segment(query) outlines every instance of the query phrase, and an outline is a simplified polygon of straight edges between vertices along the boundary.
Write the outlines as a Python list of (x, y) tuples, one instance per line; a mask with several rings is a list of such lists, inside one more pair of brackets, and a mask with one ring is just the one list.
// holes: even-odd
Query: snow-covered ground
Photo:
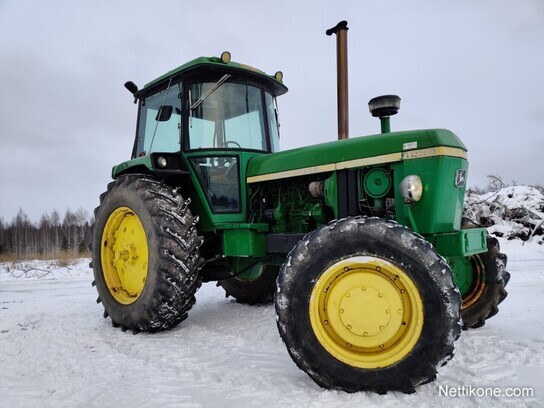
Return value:
[[(92, 277), (86, 261), (71, 265), (43, 262), (32, 262), (14, 267), (9, 264), (0, 264), (0, 407), (219, 407), (223, 406), (254, 407), (383, 407), (416, 406), (421, 407), (544, 406), (544, 326), (542, 322), (544, 306), (544, 246), (534, 243), (525, 246), (519, 241), (501, 241), (502, 250), (509, 255), (508, 269), (513, 275), (508, 287), (509, 296), (501, 305), (500, 312), (482, 328), (461, 333), (454, 359), (441, 369), (437, 381), (419, 387), (415, 394), (407, 395), (396, 392), (380, 395), (365, 392), (353, 394), (321, 389), (292, 362), (277, 332), (273, 306), (259, 307), (240, 305), (224, 297), (222, 289), (206, 283), (197, 294), (197, 304), (186, 321), (173, 330), (153, 335), (125, 333), (111, 326), (110, 319), (102, 319), (102, 306), (96, 304), (96, 291), (91, 286)], [(532, 387), (533, 397), (479, 397), (474, 395), (456, 397), (440, 395), (447, 388), (459, 394), (491, 392), (478, 387), (498, 388), (502, 394), (516, 387)]]

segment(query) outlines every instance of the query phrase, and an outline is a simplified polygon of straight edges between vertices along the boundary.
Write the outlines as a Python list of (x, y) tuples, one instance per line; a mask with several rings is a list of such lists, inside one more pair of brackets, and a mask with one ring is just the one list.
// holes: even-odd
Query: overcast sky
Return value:
[(135, 130), (136, 106), (122, 84), (130, 79), (140, 86), (197, 56), (213, 56), (229, 49), (234, 61), (253, 65), (271, 74), (281, 69), (290, 91), (279, 99), (282, 150), (336, 139), (336, 85), (335, 40), (324, 32), (344, 18), (349, 24), (350, 137), (379, 132), (379, 121), (368, 114), (368, 100), (377, 95), (393, 93), (402, 97), (400, 113), (392, 119), (392, 130), (442, 127), (454, 131), (469, 148), (469, 185), (486, 186), (488, 174), (498, 174), (506, 181), (521, 184), (544, 184), (544, 0), (362, 1), (281, 1), (109, 1), (101, 0), (61, 1), (0, 0), (0, 217), (9, 222), (21, 207), (36, 222), (45, 211), (85, 208), (90, 214), (109, 181), (112, 166), (130, 158)]

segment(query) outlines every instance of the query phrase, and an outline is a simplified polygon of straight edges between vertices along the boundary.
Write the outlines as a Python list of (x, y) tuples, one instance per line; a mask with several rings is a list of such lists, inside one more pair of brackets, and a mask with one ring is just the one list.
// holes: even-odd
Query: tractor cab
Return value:
[[(229, 53), (225, 52), (219, 57), (201, 57), (181, 66), (150, 83), (140, 90), (131, 82), (125, 85), (134, 95), (139, 104), (137, 131), (129, 168), (134, 169), (133, 161), (142, 161), (153, 173), (170, 177), (190, 175), (193, 179), (185, 185), (194, 195), (194, 206), (199, 207), (198, 212), (203, 214), (199, 227), (204, 230), (213, 229), (215, 225), (227, 222), (242, 222), (246, 220), (246, 198), (242, 191), (248, 161), (253, 157), (279, 150), (279, 138), (276, 97), (288, 91), (281, 81), (282, 77), (281, 71), (272, 76), (246, 65), (231, 62)], [(114, 167), (114, 177), (122, 172), (124, 165)]]

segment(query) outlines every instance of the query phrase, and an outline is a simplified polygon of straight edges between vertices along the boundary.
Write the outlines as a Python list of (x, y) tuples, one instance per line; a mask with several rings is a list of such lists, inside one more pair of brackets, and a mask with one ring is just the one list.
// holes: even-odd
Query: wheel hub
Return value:
[(144, 288), (147, 276), (148, 256), (147, 238), (142, 224), (138, 216), (129, 207), (119, 207), (109, 217), (105, 225), (102, 237), (102, 267), (106, 284), (113, 297), (122, 304), (130, 304), (137, 300)]
[(334, 328), (342, 339), (354, 346), (363, 347), (378, 347), (391, 339), (399, 329), (402, 323), (403, 304), (395, 289), (386, 278), (369, 273), (361, 272), (355, 272), (344, 278), (342, 283), (333, 287), (329, 296), (329, 309), (334, 309), (334, 304), (339, 303), (339, 320), (332, 319)]
[(367, 368), (373, 368), (392, 364), (408, 353), (416, 342), (421, 332), (423, 324), (422, 302), (416, 287), (407, 275), (401, 269), (386, 261), (371, 257), (353, 257), (336, 263), (321, 275), (315, 285), (310, 302), (310, 319), (317, 338), (328, 351), (339, 359), (351, 365)]

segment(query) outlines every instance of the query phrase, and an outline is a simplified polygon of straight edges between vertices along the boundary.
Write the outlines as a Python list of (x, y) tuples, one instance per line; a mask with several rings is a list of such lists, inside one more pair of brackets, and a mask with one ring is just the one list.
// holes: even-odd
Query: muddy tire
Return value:
[(100, 198), (100, 205), (95, 211), (95, 222), (93, 226), (92, 253), (92, 267), (99, 296), (97, 301), (104, 305), (104, 317), (110, 316), (113, 325), (136, 332), (154, 332), (172, 328), (184, 320), (196, 301), (194, 295), (201, 284), (199, 273), (202, 261), (199, 255), (199, 248), (202, 242), (195, 228), (198, 218), (192, 216), (188, 208), (190, 200), (184, 200), (175, 189), (155, 180), (141, 176), (123, 176), (108, 185), (108, 189)]
[(273, 301), (276, 288), (276, 280), (278, 275), (279, 267), (272, 265), (265, 265), (262, 273), (257, 279), (251, 280), (246, 280), (236, 277), (225, 279), (218, 281), (218, 286), (221, 286), (225, 291), (225, 297), (231, 296), (239, 303), (251, 305), (262, 304), (268, 304)]
[(497, 239), (488, 236), (487, 241), (488, 251), (483, 254), (475, 255), (472, 259), (472, 263), (476, 278), (472, 288), (463, 298), (462, 309), (463, 329), (478, 328), (485, 325), (486, 320), (496, 315), (499, 310), (498, 306), (507, 296), (507, 292), (505, 288), (510, 278), (510, 274), (506, 270), (507, 256), (500, 252), (500, 247)]
[(333, 222), (310, 233), (298, 243), (288, 256), (280, 271), (275, 301), (278, 329), (294, 362), (321, 387), (355, 392), (364, 390), (382, 393), (396, 389), (406, 393), (414, 392), (415, 386), (435, 380), (438, 366), (444, 365), (453, 355), (454, 343), (461, 333), (460, 305), (461, 300), (449, 267), (428, 242), (400, 224), (378, 218), (354, 217)]

